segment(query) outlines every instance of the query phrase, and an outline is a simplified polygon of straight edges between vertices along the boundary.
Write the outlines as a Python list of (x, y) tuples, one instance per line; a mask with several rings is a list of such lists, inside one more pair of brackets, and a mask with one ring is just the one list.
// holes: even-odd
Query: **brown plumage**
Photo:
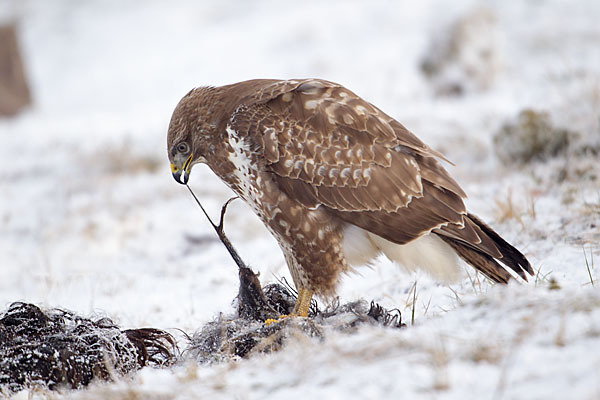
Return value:
[(453, 278), (457, 271), (456, 254), (494, 281), (507, 282), (511, 276), (504, 267), (508, 267), (524, 279), (533, 271), (527, 259), (488, 226), (466, 210), (463, 200), (465, 193), (437, 160), (445, 158), (427, 146), (401, 124), (349, 90), (335, 83), (316, 79), (298, 80), (253, 80), (220, 87), (204, 87), (192, 90), (178, 104), (172, 116), (168, 134), (168, 153), (175, 180), (186, 184), (192, 165), (204, 162), (233, 190), (251, 206), (280, 244), (295, 283), (301, 294), (296, 313), (305, 314), (305, 302), (313, 294), (332, 295), (341, 274), (355, 265), (367, 263), (381, 253), (408, 268), (422, 268), (441, 278)]

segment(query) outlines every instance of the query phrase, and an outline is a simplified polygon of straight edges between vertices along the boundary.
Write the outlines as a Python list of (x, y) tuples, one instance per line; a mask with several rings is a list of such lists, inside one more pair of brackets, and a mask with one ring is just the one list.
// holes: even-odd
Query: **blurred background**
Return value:
[[(470, 195), (469, 206), (491, 222), (509, 239), (525, 250), (534, 263), (579, 282), (587, 279), (583, 267), (573, 273), (560, 269), (565, 260), (581, 259), (581, 247), (595, 243), (591, 251), (598, 253), (598, 220), (600, 199), (598, 179), (600, 80), (600, 1), (442, 1), (247, 1), (0, 0), (0, 107), (0, 305), (23, 300), (64, 307), (83, 313), (105, 313), (127, 325), (194, 328), (220, 311), (229, 310), (238, 285), (235, 267), (183, 187), (173, 182), (166, 157), (166, 133), (171, 113), (180, 98), (195, 86), (225, 84), (252, 78), (292, 78), (317, 77), (339, 82), (392, 115), (458, 166), (449, 168)], [(238, 201), (231, 206), (225, 230), (244, 257), (267, 282), (288, 274), (277, 245), (246, 206)], [(412, 284), (413, 276), (386, 266), (344, 283), (340, 292), (349, 298), (361, 296), (398, 301)], [(197, 166), (189, 182), (214, 216), (232, 193), (203, 166)]]

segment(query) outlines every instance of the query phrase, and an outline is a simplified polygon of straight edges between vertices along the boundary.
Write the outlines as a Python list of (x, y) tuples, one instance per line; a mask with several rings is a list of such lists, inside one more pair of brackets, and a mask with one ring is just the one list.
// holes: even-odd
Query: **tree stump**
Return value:
[(17, 114), (31, 103), (31, 99), (29, 87), (27, 83), (23, 62), (17, 38), (17, 32), (16, 25), (14, 23), (0, 27), (0, 117), (5, 116), (13, 116)]

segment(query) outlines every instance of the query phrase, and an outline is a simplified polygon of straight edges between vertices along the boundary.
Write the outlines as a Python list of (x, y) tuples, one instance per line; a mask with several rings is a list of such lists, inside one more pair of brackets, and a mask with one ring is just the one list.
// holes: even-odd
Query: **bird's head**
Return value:
[(208, 154), (215, 149), (211, 144), (211, 139), (215, 137), (216, 131), (216, 124), (212, 118), (212, 112), (207, 106), (210, 99), (210, 88), (199, 88), (191, 91), (183, 97), (174, 110), (169, 126), (167, 138), (167, 149), (172, 173), (174, 178), (178, 183), (187, 184), (192, 166), (198, 163), (206, 163)]

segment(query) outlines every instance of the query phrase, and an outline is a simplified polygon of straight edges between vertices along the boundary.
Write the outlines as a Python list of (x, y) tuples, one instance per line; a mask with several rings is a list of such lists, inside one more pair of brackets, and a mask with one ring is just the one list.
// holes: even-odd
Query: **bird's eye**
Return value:
[(183, 142), (177, 145), (177, 151), (184, 154), (189, 152), (189, 146), (187, 143)]

